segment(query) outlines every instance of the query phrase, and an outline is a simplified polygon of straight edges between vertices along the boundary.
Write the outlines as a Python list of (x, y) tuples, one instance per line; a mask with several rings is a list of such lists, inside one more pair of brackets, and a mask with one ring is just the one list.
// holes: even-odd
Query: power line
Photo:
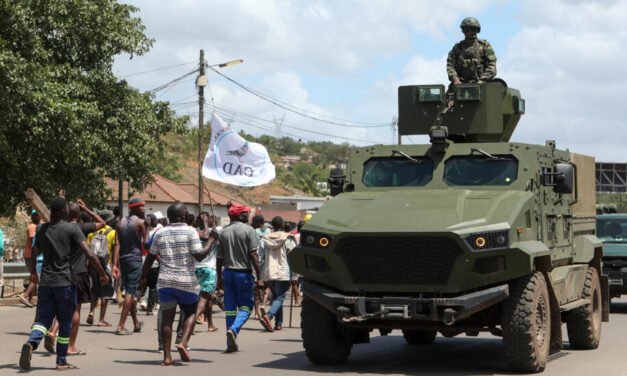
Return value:
[[(283, 126), (292, 129), (308, 133), (324, 136), (332, 138), (343, 139), (343, 140), (360, 142), (372, 144), (376, 144), (376, 142), (371, 140), (367, 140), (347, 137), (342, 136), (332, 135), (328, 133), (319, 132), (311, 130), (298, 127), (291, 125), (283, 124)], [(270, 131), (276, 131), (275, 124), (272, 120), (265, 119), (257, 117), (256, 116), (244, 113), (223, 106), (217, 105), (213, 106), (223, 112), (229, 113), (236, 114), (250, 121), (256, 120), (271, 124), (274, 129), (267, 129)]]
[(150, 92), (155, 93), (157, 92), (173, 86), (179, 83), (184, 79), (189, 76), (198, 72), (199, 70), (200, 69), (196, 69), (194, 70), (174, 79), (166, 83), (159, 86), (154, 89), (150, 90)]
[(158, 68), (146, 71), (138, 72), (129, 74), (119, 77), (121, 79), (149, 73), (170, 69), (182, 66), (190, 65), (191, 64), (195, 62), (187, 62), (189, 63), (184, 63)]
[[(212, 71), (229, 81), (246, 91), (256, 96), (261, 99), (286, 110), (304, 117), (317, 121), (339, 126), (355, 128), (365, 128), (388, 127), (389, 123), (384, 124), (382, 123), (370, 123), (356, 122), (350, 121), (354, 124), (350, 124), (343, 122), (332, 121), (324, 119), (318, 116), (310, 115), (304, 112), (306, 110), (287, 104), (246, 86), (235, 80), (223, 74), (210, 66), (209, 67)], [(365, 124), (373, 124), (368, 126), (364, 125), (357, 125), (358, 123)]]

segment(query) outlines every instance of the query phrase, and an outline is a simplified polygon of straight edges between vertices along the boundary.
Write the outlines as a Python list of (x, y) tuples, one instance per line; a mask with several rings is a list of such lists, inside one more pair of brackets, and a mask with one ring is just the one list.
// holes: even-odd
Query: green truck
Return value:
[(608, 277), (610, 298), (618, 298), (623, 294), (627, 294), (627, 213), (619, 213), (615, 214), (603, 214), (597, 215), (597, 236), (602, 240), (604, 253), (603, 260), (603, 271)]
[[(554, 140), (538, 146), (509, 141), (526, 105), (518, 90), (509, 87), (502, 79), (487, 83), (458, 85), (447, 91), (443, 85), (399, 86), (399, 144), (361, 147), (351, 150), (347, 171), (334, 169), (329, 180), (333, 197), (302, 229), (300, 245), (289, 254), (290, 267), (304, 277), (301, 322), (303, 345), (309, 360), (315, 364), (338, 364), (346, 361), (354, 344), (367, 343), (374, 329), (384, 336), (398, 329), (409, 344), (431, 344), (439, 333), (445, 337), (486, 332), (503, 338), (507, 360), (513, 370), (538, 373), (545, 368), (549, 354), (562, 348), (562, 323), (566, 323), (571, 348), (594, 349), (600, 344), (601, 322), (609, 320), (607, 277), (601, 274), (602, 243), (595, 235), (595, 203), (594, 158), (557, 149)], [(428, 135), (430, 143), (422, 145), (400, 145), (401, 135)]]

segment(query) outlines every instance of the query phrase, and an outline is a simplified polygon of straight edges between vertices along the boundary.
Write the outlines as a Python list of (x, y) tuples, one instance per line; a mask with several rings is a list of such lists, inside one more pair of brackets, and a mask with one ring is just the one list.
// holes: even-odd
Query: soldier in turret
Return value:
[(492, 47), (488, 41), (477, 38), (477, 34), (482, 30), (479, 22), (475, 17), (468, 17), (462, 21), (460, 27), (465, 36), (465, 39), (454, 45), (447, 58), (447, 72), (449, 79), (454, 86), (463, 83), (480, 83), (492, 80), (496, 75), (496, 56)]

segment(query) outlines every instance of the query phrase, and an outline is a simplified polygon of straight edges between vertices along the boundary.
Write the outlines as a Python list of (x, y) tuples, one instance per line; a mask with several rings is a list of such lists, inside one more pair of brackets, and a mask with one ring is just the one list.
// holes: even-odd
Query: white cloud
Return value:
[[(184, 67), (129, 78), (129, 82), (145, 90), (153, 88), (195, 67), (199, 48), (204, 48), (207, 62), (218, 63), (243, 57), (245, 64), (227, 68), (223, 72), (257, 90), (316, 114), (372, 122), (389, 122), (397, 112), (396, 89), (399, 85), (426, 83), (446, 83), (444, 55), (459, 38), (458, 22), (465, 16), (478, 16), (485, 26), (484, 39), (499, 36), (499, 27), (510, 34), (500, 43), (498, 60), (499, 76), (518, 89), (527, 100), (527, 111), (513, 137), (517, 141), (543, 144), (545, 139), (556, 139), (559, 146), (594, 155), (600, 160), (625, 161), (622, 142), (627, 136), (621, 113), (625, 80), (621, 67), (626, 59), (627, 28), (623, 27), (627, 1), (532, 0), (514, 4), (505, 0), (462, 1), (360, 0), (266, 1), (244, 0), (191, 0), (155, 3), (147, 0), (132, 0), (142, 10), (140, 15), (147, 27), (147, 34), (156, 39), (155, 47), (145, 56), (131, 60), (117, 59), (116, 69), (121, 75), (182, 63), (191, 63)], [(268, 119), (271, 123), (259, 122), (269, 129), (276, 129), (272, 122), (283, 118), (283, 131), (303, 136), (308, 134), (287, 127), (291, 125), (327, 134), (388, 142), (392, 137), (389, 128), (364, 129), (342, 128), (300, 117), (256, 98), (211, 73), (211, 93), (216, 103), (244, 113)], [(195, 95), (192, 81), (170, 89), (162, 98), (175, 100)], [(508, 6), (520, 7), (519, 12), (500, 12)], [(501, 14), (514, 14), (515, 19), (498, 19)], [(309, 133), (309, 139), (331, 139)], [(197, 110), (193, 105), (185, 110), (192, 113)], [(511, 22), (521, 26), (512, 31)]]

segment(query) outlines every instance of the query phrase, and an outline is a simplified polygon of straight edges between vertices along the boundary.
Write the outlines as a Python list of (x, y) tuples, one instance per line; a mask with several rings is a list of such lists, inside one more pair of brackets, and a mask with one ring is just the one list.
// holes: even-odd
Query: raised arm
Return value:
[(82, 200), (83, 199), (79, 199), (78, 198), (77, 203), (81, 209), (82, 210), (84, 211), (93, 219), (96, 226), (96, 231), (97, 231), (106, 226), (106, 222), (96, 213), (90, 209), (89, 208)]

